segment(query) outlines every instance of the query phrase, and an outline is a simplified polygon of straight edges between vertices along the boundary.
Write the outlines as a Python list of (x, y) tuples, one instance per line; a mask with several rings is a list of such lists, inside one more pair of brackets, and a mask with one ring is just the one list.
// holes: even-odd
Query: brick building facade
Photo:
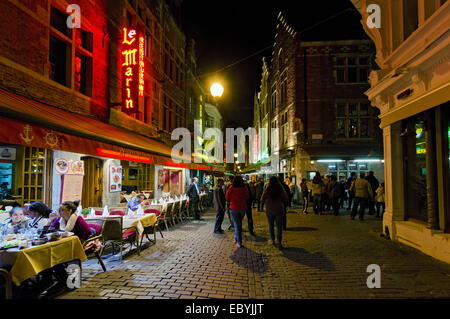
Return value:
[[(2, 198), (11, 195), (21, 204), (39, 200), (56, 207), (64, 195), (61, 177), (55, 173), (54, 161), (58, 158), (84, 162), (83, 194), (82, 199), (83, 206), (117, 206), (120, 201), (120, 188), (167, 192), (160, 184), (164, 178), (155, 178), (161, 172), (168, 178), (174, 194), (182, 193), (192, 164), (172, 165), (170, 132), (175, 128), (186, 126), (186, 38), (179, 25), (179, 1), (147, 0), (76, 0), (68, 2), (63, 0), (47, 0), (20, 2), (7, 0), (0, 3), (0, 117), (2, 124), (0, 131), (0, 148), (15, 152), (15, 157), (0, 158), (0, 167), (5, 167), (13, 178), (3, 181)], [(123, 169), (121, 184), (111, 188), (109, 167), (121, 165)], [(134, 100), (132, 112), (124, 112), (124, 100), (130, 97), (133, 90), (139, 93), (139, 98)], [(136, 51), (125, 50), (125, 45), (131, 45), (135, 40), (138, 45)], [(81, 21), (80, 28), (70, 27), (68, 21)], [(139, 65), (135, 72), (123, 66)], [(190, 154), (186, 154), (178, 159), (191, 160)], [(207, 165), (199, 168), (207, 170)]]
[(335, 174), (340, 178), (347, 178), (351, 172), (365, 172), (372, 169), (379, 178), (383, 176), (381, 131), (378, 127), (377, 110), (372, 108), (364, 92), (369, 86), (368, 75), (373, 66), (375, 51), (371, 40), (354, 40), (303, 42), (301, 38), (280, 13), (278, 20), (274, 49), (268, 70), (267, 84), (262, 82), (261, 88), (267, 86), (267, 92), (260, 90), (258, 106), (261, 118), (265, 117), (263, 97), (267, 95), (267, 100), (270, 128), (279, 128), (278, 135), (271, 136), (276, 139), (271, 142), (271, 154), (279, 154), (280, 166), (277, 172), (262, 171), (269, 173), (283, 173), (297, 178), (297, 183), (302, 178), (310, 179), (314, 171), (318, 171), (322, 174)]

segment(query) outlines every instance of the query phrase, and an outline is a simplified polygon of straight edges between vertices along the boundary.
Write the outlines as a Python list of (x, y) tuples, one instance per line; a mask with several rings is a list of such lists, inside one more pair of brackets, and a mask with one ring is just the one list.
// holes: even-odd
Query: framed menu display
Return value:
[(111, 165), (109, 171), (109, 191), (112, 192), (120, 192), (122, 188), (122, 167), (120, 166), (115, 166)]
[(67, 201), (73, 201), (80, 200), (82, 199), (83, 181), (83, 175), (74, 175), (64, 174), (66, 175), (62, 175), (62, 182), (61, 199), (61, 203)]

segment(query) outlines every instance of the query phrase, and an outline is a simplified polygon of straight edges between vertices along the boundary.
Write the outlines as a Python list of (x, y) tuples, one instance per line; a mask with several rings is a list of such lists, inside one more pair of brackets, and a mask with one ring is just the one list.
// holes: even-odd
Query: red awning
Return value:
[[(1, 124), (0, 135), (0, 142), (74, 152), (89, 155), (119, 158), (115, 156), (107, 156), (100, 154), (99, 150), (113, 151), (109, 154), (114, 154), (118, 152), (123, 154), (132, 155), (130, 160), (142, 157), (153, 164), (164, 165), (165, 161), (171, 160), (171, 147), (165, 144), (123, 129), (110, 125), (92, 117), (72, 113), (58, 108), (34, 101), (0, 89), (0, 120)], [(191, 160), (187, 156), (184, 160)], [(152, 160), (147, 160), (150, 155)]]

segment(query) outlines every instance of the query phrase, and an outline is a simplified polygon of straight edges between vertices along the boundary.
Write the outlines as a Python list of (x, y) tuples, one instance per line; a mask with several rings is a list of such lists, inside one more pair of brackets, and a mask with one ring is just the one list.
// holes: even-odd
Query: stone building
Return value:
[(256, 106), (255, 123), (264, 128), (266, 118), (268, 129), (278, 128), (278, 135), (269, 136), (270, 154), (279, 156), (280, 162), (278, 169), (274, 172), (266, 166), (261, 168), (258, 172), (265, 174), (281, 173), (295, 178), (298, 184), (302, 177), (311, 180), (316, 170), (323, 174), (334, 174), (344, 180), (353, 172), (367, 172), (372, 169), (379, 178), (383, 176), (383, 160), (381, 132), (378, 127), (377, 110), (371, 106), (363, 92), (369, 88), (368, 75), (373, 66), (374, 50), (372, 42), (368, 40), (314, 41), (303, 42), (299, 35), (280, 12), (271, 61), (269, 66), (264, 59), (261, 88)]
[(450, 2), (443, 0), (416, 1), (418, 0), (388, 1), (354, 1), (353, 5), (360, 11), (362, 18), (361, 23), (365, 31), (375, 44), (376, 50), (376, 62), (379, 68), (370, 73), (370, 88), (365, 92), (372, 104), (380, 110), (380, 127), (382, 128), (385, 159), (385, 175), (386, 211), (383, 218), (383, 231), (393, 239), (414, 247), (438, 259), (450, 262), (450, 184), (449, 165), (450, 109), (449, 105), (450, 89), (450, 38), (449, 31)]

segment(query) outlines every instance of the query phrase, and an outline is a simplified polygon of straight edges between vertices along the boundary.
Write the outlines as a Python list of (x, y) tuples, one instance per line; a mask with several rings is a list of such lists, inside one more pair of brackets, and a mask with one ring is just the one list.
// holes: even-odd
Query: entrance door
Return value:
[(80, 159), (84, 161), (84, 167), (85, 173), (83, 181), (82, 206), (83, 208), (94, 207), (103, 207), (102, 203), (103, 177), (103, 161), (99, 159), (90, 157), (84, 157)]

